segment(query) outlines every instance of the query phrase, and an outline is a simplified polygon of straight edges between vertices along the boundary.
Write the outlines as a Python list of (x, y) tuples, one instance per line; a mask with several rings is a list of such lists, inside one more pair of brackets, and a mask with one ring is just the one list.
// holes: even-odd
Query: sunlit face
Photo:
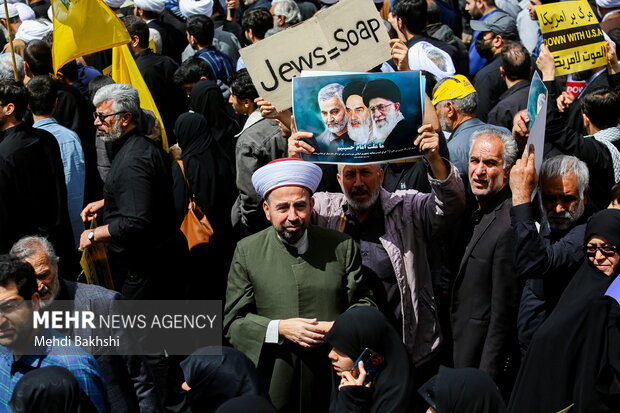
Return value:
[(44, 308), (50, 305), (58, 294), (60, 289), (60, 282), (59, 282), (57, 265), (52, 264), (48, 256), (43, 249), (37, 249), (35, 253), (22, 260), (29, 263), (34, 269), (37, 280), (38, 289), (41, 300), (41, 307)]
[(373, 206), (377, 200), (379, 195), (384, 176), (383, 170), (377, 165), (344, 165), (337, 176), (338, 181), (349, 204), (354, 210), (362, 211), (367, 210)]
[(616, 275), (618, 271), (618, 264), (620, 261), (620, 256), (618, 253), (618, 248), (609, 242), (602, 236), (594, 235), (586, 242), (586, 254), (590, 262), (601, 272), (608, 276)]
[(541, 179), (541, 184), (542, 202), (550, 225), (553, 229), (560, 230), (568, 229), (572, 224), (580, 218), (584, 211), (585, 207), (585, 200), (580, 198), (577, 176), (573, 173), (563, 176), (558, 176), (550, 178), (545, 177)]
[(281, 237), (288, 242), (293, 244), (299, 241), (303, 236), (306, 229), (310, 224), (311, 213), (314, 205), (314, 200), (307, 189), (295, 186), (285, 186), (271, 191), (263, 205), (266, 216)]
[(504, 170), (503, 154), (504, 146), (500, 138), (492, 135), (483, 135), (475, 140), (470, 151), (469, 172), (469, 179), (472, 192), (479, 201), (484, 200), (491, 197), (500, 191), (507, 184), (509, 170)]
[(340, 376), (342, 375), (342, 372), (349, 371), (353, 368), (354, 360), (349, 357), (337, 349), (333, 347), (328, 356), (337, 375)]
[(112, 107), (114, 102), (111, 98), (108, 100), (100, 103), (96, 108), (96, 112), (98, 116), (95, 117), (94, 124), (97, 128), (97, 135), (103, 142), (111, 142), (117, 140), (122, 136), (123, 130), (121, 118), (125, 114), (116, 114)]
[(229, 98), (229, 102), (231, 105), (236, 114), (240, 115), (245, 114), (246, 109), (242, 99), (240, 99), (235, 95), (232, 92), (232, 88), (231, 91)]
[(476, 0), (466, 0), (465, 9), (470, 15), (472, 20), (477, 20), (484, 16), (482, 12), (478, 6)]
[[(31, 337), (33, 329), (32, 307), (24, 298), (19, 295), (15, 282), (11, 282), (5, 286), (0, 286), (0, 345), (13, 349), (24, 347), (29, 341)], [(38, 296), (36, 293), (32, 298), (32, 306), (36, 309), (38, 309)]]
[(334, 96), (326, 100), (319, 101), (319, 107), (323, 121), (330, 132), (337, 134), (346, 131), (347, 123), (346, 109), (345, 108), (338, 97)]
[(535, 11), (535, 7), (543, 4), (540, 0), (530, 0), (527, 6), (528, 11), (529, 13), (530, 19), (534, 21), (538, 20), (538, 17)]

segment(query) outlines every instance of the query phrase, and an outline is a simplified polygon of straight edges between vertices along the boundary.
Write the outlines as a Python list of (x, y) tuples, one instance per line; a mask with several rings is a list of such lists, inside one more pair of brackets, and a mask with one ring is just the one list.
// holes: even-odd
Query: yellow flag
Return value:
[(117, 83), (121, 83), (128, 84), (137, 89), (140, 99), (140, 103), (142, 108), (153, 112), (160, 123), (163, 149), (168, 150), (168, 143), (162, 119), (149, 90), (139, 70), (131, 53), (126, 45), (113, 47), (112, 56), (112, 68), (111, 77)]
[(51, 5), (53, 12), (53, 40), (52, 53), (54, 72), (58, 71), (64, 64), (78, 57), (123, 44), (129, 43), (131, 39), (124, 25), (119, 19), (102, 0), (51, 0)]

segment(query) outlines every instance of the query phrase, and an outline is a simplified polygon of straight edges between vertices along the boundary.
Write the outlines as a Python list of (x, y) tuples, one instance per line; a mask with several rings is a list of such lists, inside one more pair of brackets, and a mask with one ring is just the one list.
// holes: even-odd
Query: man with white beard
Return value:
[(410, 146), (411, 142), (411, 136), (408, 136), (408, 130), (407, 122), (400, 110), (401, 95), (400, 90), (396, 84), (390, 80), (386, 79), (375, 79), (367, 83), (363, 91), (363, 100), (369, 111), (372, 116), (372, 122), (374, 135), (373, 142), (383, 144), (385, 149), (395, 149)]
[(316, 138), (319, 151), (324, 152), (335, 152), (338, 148), (352, 146), (354, 143), (350, 138), (347, 132), (348, 118), (343, 99), (343, 86), (337, 83), (332, 83), (323, 87), (319, 92), (317, 96), (322, 119), (327, 129)]
[(346, 85), (343, 90), (343, 102), (344, 100), (348, 119), (348, 131), (349, 137), (353, 140), (356, 145), (362, 145), (372, 142), (373, 134), (372, 122), (369, 110), (364, 103), (362, 96), (363, 90), (365, 86), (365, 82), (361, 81), (353, 81)]
[(522, 355), (526, 351), (535, 332), (554, 309), (563, 291), (585, 258), (582, 248), (586, 224), (594, 208), (586, 208), (588, 204), (588, 193), (589, 171), (585, 163), (574, 156), (560, 155), (545, 160), (541, 166), (539, 187), (542, 210), (536, 202), (531, 202), (531, 194), (535, 190), (538, 179), (534, 166), (534, 152), (524, 154), (522, 160), (517, 161), (510, 174), (513, 205), (510, 212), (511, 219), (513, 252), (519, 276), (527, 279), (521, 299), (518, 316), (518, 337)]

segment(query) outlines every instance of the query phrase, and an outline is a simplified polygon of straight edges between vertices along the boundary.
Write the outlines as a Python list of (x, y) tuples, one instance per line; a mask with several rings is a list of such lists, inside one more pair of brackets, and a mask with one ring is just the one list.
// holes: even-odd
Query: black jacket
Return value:
[(503, 392), (509, 392), (518, 367), (518, 352), (516, 323), (518, 306), (522, 287), (518, 279), (511, 249), (510, 213), (511, 203), (511, 194), (509, 188), (505, 187), (481, 209), (474, 213), (473, 234), (467, 246), (454, 284), (451, 311), (451, 321), (454, 345), (454, 367), (476, 367), (490, 374)]
[(512, 131), (514, 117), (519, 111), (527, 108), (530, 83), (530, 80), (522, 80), (508, 89), (499, 97), (499, 102), (493, 107), (489, 113), (487, 122), (490, 124), (504, 127)]
[(500, 73), (500, 64), (501, 66), (500, 54), (497, 54), (475, 75), (473, 83), (478, 95), (477, 117), (484, 122), (487, 122), (488, 114), (500, 99), (500, 96), (507, 90), (507, 86)]

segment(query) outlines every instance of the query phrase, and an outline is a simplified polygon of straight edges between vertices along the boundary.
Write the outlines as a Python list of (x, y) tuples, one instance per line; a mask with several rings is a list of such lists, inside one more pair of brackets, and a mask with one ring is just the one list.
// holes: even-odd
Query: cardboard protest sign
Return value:
[(563, 1), (544, 5), (536, 6), (536, 10), (545, 42), (554, 57), (556, 69), (556, 75), (560, 76), (606, 65), (607, 59), (605, 40), (597, 19), (589, 4), (585, 1)]
[(413, 144), (423, 119), (425, 79), (419, 72), (396, 72), (394, 73), (366, 73), (346, 74), (336, 73), (330, 76), (300, 77), (293, 79), (293, 110), (298, 131), (313, 132), (313, 138), (304, 140), (315, 148), (313, 155), (302, 155), (303, 159), (318, 163), (350, 163), (363, 164), (384, 162), (422, 157), (421, 153)]
[(292, 79), (300, 74), (302, 70), (366, 71), (390, 59), (389, 35), (380, 16), (371, 0), (343, 0), (303, 23), (240, 50), (241, 55), (259, 95), (269, 101), (280, 111), (291, 107), (291, 99)]
[[(530, 145), (534, 145), (535, 151), (535, 167), (537, 174), (540, 174), (540, 170), (543, 160), (544, 147), (546, 123), (547, 106), (548, 98), (548, 91), (537, 72), (535, 72), (530, 87), (528, 99), (528, 106), (527, 110), (530, 121), (529, 127), (530, 131), (525, 151), (529, 151)], [(535, 188), (531, 195), (532, 201), (536, 195), (537, 189)]]

